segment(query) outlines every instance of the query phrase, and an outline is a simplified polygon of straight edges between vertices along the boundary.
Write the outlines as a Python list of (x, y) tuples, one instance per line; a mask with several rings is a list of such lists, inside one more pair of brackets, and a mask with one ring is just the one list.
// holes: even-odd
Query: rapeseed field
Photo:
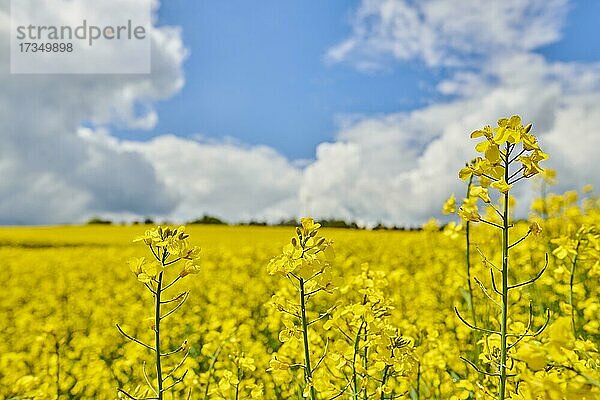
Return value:
[[(0, 255), (3, 285), (0, 301), (0, 399), (383, 399), (600, 399), (600, 263), (599, 202), (591, 187), (552, 195), (554, 172), (539, 165), (547, 158), (526, 126), (516, 116), (473, 133), (480, 155), (460, 171), (467, 195), (453, 194), (439, 210), (459, 214), (444, 226), (432, 219), (418, 231), (330, 229), (309, 218), (303, 218), (296, 227), (214, 226), (73, 226), (0, 229)], [(520, 201), (511, 191), (523, 184), (540, 190), (526, 219), (513, 217), (515, 205)]]

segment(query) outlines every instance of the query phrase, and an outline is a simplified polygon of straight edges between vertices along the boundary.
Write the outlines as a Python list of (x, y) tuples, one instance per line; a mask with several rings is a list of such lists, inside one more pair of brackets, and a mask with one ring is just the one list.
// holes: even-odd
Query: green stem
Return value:
[(157, 381), (158, 387), (157, 394), (158, 400), (163, 400), (163, 384), (161, 363), (160, 346), (160, 321), (161, 299), (162, 284), (163, 276), (163, 271), (159, 275), (155, 298), (155, 341), (156, 361)]
[[(475, 308), (473, 300), (473, 294), (471, 274), (470, 249), (470, 221), (466, 221), (466, 269), (468, 282), (469, 300), (469, 304), (468, 304), (472, 319), (473, 323), (476, 323), (476, 315)], [(472, 185), (473, 176), (471, 176), (468, 183), (467, 192), (466, 197), (469, 198), (470, 189)], [(479, 338), (475, 337), (476, 344)]]
[(573, 300), (573, 290), (576, 265), (578, 257), (578, 251), (581, 241), (578, 241), (575, 251), (576, 251), (571, 267), (570, 280), (569, 302), (570, 308), (572, 327), (574, 336), (578, 336), (577, 335), (575, 320), (575, 314)]
[[(386, 365), (383, 373), (382, 382), (382, 390), (385, 385), (388, 378), (388, 373), (390, 366), (388, 365)], [(380, 400), (385, 400), (385, 394), (383, 390), (382, 391), (380, 396)]]
[(204, 395), (204, 399), (207, 400), (208, 398), (210, 383), (211, 380), (213, 375), (214, 369), (215, 364), (219, 356), (221, 351), (221, 347), (219, 347), (213, 354), (210, 366), (208, 372), (208, 377)]
[(239, 367), (238, 366), (237, 377), (237, 381), (238, 381), (236, 385), (235, 400), (238, 400), (239, 398), (239, 389), (242, 376), (241, 375), (241, 371)]
[(419, 361), (418, 365), (417, 376), (416, 394), (416, 398), (419, 399), (420, 399), (420, 389), (421, 371), (421, 364)]
[[(305, 359), (305, 378), (306, 384), (312, 384), (312, 371), (310, 361), (309, 341), (308, 336), (308, 325), (306, 315), (305, 294), (304, 279), (300, 277), (299, 280), (300, 294), (301, 314), (301, 318), (303, 334), (304, 351)], [(310, 391), (311, 400), (317, 400), (316, 392), (313, 386), (311, 386)]]
[(358, 330), (354, 344), (353, 363), (352, 362), (353, 374), (353, 396), (354, 400), (358, 400), (359, 393), (358, 388), (358, 381), (356, 369), (356, 358), (358, 354), (360, 342), (360, 337), (363, 327), (365, 323), (363, 319), (360, 326)]
[(60, 381), (61, 383), (60, 368), (60, 344), (58, 339), (55, 335), (55, 343), (56, 365), (56, 369), (57, 369), (56, 373), (57, 399), (60, 399), (61, 394)]
[[(366, 372), (368, 369), (368, 362), (367, 357), (368, 357), (367, 336), (368, 332), (367, 331), (367, 326), (365, 323), (364, 334), (364, 340), (363, 361), (363, 367)], [(365, 385), (363, 392), (363, 400), (367, 400), (368, 398), (367, 386)]]
[[(509, 256), (508, 252), (509, 240), (509, 192), (507, 191), (504, 195), (503, 226), (502, 227), (502, 298), (501, 325), (501, 354), (500, 361), (499, 394), (499, 400), (505, 400), (507, 372), (506, 374), (507, 356), (507, 333), (508, 295), (508, 260)], [(505, 164), (505, 181), (508, 181), (509, 173), (509, 165), (507, 161)], [(507, 155), (509, 152), (509, 146), (507, 142)]]

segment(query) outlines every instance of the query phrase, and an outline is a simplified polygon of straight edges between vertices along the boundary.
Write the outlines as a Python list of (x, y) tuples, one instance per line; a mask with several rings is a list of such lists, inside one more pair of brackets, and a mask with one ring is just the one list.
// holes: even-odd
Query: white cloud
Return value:
[[(465, 187), (457, 178), (457, 171), (476, 154), (473, 148), (476, 143), (468, 138), (470, 132), (505, 116), (519, 114), (527, 121), (531, 121), (544, 149), (552, 156), (547, 165), (558, 169), (560, 185), (557, 190), (580, 187), (586, 183), (600, 184), (600, 179), (592, 167), (600, 144), (600, 136), (595, 130), (600, 122), (600, 64), (549, 63), (537, 54), (489, 59), (481, 72), (466, 79), (462, 74), (441, 83), (442, 87), (456, 95), (456, 99), (410, 112), (367, 118), (341, 131), (336, 143), (321, 145), (317, 152), (317, 159), (306, 171), (302, 191), (311, 195), (306, 207), (310, 213), (319, 216), (338, 215), (357, 218), (368, 224), (383, 222), (401, 224), (423, 223), (428, 217), (437, 214), (445, 198), (454, 190), (461, 197)], [(521, 195), (530, 200), (532, 193), (524, 190)], [(526, 209), (528, 201), (521, 201), (521, 214)]]
[[(310, 203), (301, 196), (309, 213), (319, 216), (341, 216), (359, 219), (368, 224), (380, 222), (403, 224), (423, 223), (429, 216), (437, 214), (444, 199), (454, 190), (461, 197), (464, 188), (457, 178), (457, 172), (475, 153), (467, 134), (502, 117), (519, 114), (527, 121), (531, 121), (544, 147), (551, 156), (548, 165), (559, 170), (560, 185), (557, 190), (576, 188), (586, 183), (600, 184), (600, 179), (591, 167), (600, 146), (600, 136), (594, 130), (600, 121), (600, 64), (550, 62), (532, 51), (541, 46), (559, 40), (568, 5), (566, 1), (521, 0), (498, 2), (456, 1), (363, 0), (354, 15), (352, 35), (327, 52), (326, 59), (331, 62), (348, 62), (361, 70), (371, 71), (390, 67), (392, 61), (418, 60), (430, 67), (450, 67), (450, 78), (438, 83), (438, 90), (451, 99), (409, 112), (366, 117), (344, 125), (335, 143), (321, 145), (317, 151), (317, 160), (307, 168), (301, 193), (310, 193)], [(521, 212), (525, 211), (531, 191), (523, 190)], [(336, 179), (323, 179), (329, 172)]]
[(158, 177), (165, 185), (168, 192), (181, 199), (169, 216), (179, 220), (185, 220), (205, 214), (216, 215), (230, 221), (247, 221), (254, 219), (276, 222), (291, 215), (295, 215), (298, 207), (296, 194), (300, 183), (301, 171), (271, 148), (263, 146), (246, 147), (233, 143), (210, 143), (181, 138), (171, 135), (165, 135), (144, 143), (136, 142), (124, 142), (122, 148), (140, 153), (155, 167)]
[[(142, 214), (168, 213), (175, 205), (177, 199), (165, 194), (164, 185), (156, 176), (154, 167), (139, 154), (121, 151), (90, 141), (78, 134), (82, 123), (88, 121), (98, 124), (114, 123), (130, 127), (152, 127), (157, 121), (152, 104), (157, 100), (166, 98), (177, 92), (183, 86), (182, 63), (186, 54), (178, 29), (166, 27), (156, 27), (152, 33), (152, 56), (153, 74), (146, 75), (9, 75), (8, 53), (9, 39), (7, 30), (0, 31), (0, 48), (5, 49), (0, 60), (0, 133), (2, 140), (0, 151), (2, 182), (0, 189), (0, 223), (51, 223), (79, 221), (94, 213), (119, 212), (134, 212)], [(9, 12), (9, 0), (0, 0), (0, 20), (6, 20)]]
[(403, 60), (417, 59), (429, 66), (454, 66), (467, 64), (469, 59), (481, 60), (495, 54), (529, 51), (558, 40), (567, 7), (567, 0), (516, 0), (494, 1), (466, 0), (455, 1), (441, 0), (363, 0), (353, 18), (353, 32), (351, 36), (329, 50), (325, 58), (332, 62), (349, 61), (362, 70), (374, 70), (384, 66), (389, 58)]
[[(146, 215), (183, 221), (209, 212), (231, 221), (256, 219), (272, 221), (301, 214), (319, 217), (340, 217), (366, 224), (419, 224), (438, 212), (444, 199), (454, 190), (460, 197), (465, 187), (457, 178), (457, 171), (475, 154), (468, 133), (499, 118), (517, 113), (533, 123), (545, 150), (552, 156), (548, 164), (559, 169), (560, 189), (600, 183), (593, 169), (600, 138), (595, 130), (600, 124), (600, 64), (550, 62), (530, 50), (558, 39), (566, 1), (528, 1), (484, 2), (396, 1), (364, 0), (358, 11), (352, 36), (328, 53), (332, 61), (348, 61), (365, 70), (379, 69), (387, 56), (398, 60), (419, 59), (431, 66), (454, 65), (453, 75), (438, 84), (438, 90), (452, 99), (408, 112), (345, 119), (335, 141), (318, 145), (315, 160), (289, 160), (267, 146), (246, 146), (230, 140), (212, 142), (165, 135), (146, 142), (117, 140), (106, 128), (82, 129), (82, 121), (91, 121), (100, 126), (112, 123), (127, 127), (150, 128), (157, 122), (153, 104), (174, 94), (183, 86), (182, 64), (186, 55), (178, 27), (159, 27), (153, 31), (153, 74), (121, 76), (14, 76), (0, 72), (0, 135), (3, 143), (0, 149), (0, 223), (48, 223), (78, 221), (95, 214), (129, 218)], [(6, 0), (0, 0), (0, 21), (6, 18)], [(7, 32), (0, 30), (0, 45), (8, 43)], [(480, 62), (463, 69), (472, 55)], [(7, 59), (2, 58), (0, 69), (8, 72)]]

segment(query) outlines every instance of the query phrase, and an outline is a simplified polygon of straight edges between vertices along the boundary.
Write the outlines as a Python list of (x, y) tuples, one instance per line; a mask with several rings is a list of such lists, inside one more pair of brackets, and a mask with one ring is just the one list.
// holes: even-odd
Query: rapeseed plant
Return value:
[[(332, 242), (324, 237), (319, 236), (320, 224), (314, 222), (313, 218), (302, 218), (301, 226), (296, 228), (296, 234), (284, 248), (282, 254), (272, 259), (267, 268), (269, 275), (280, 274), (286, 277), (296, 290), (299, 302), (295, 304), (276, 302), (279, 310), (292, 318), (284, 320), (285, 327), (279, 334), (280, 341), (285, 342), (292, 340), (303, 340), (304, 364), (294, 364), (303, 370), (305, 385), (302, 396), (316, 400), (317, 394), (313, 377), (315, 371), (326, 357), (327, 347), (319, 360), (314, 365), (311, 358), (309, 331), (308, 327), (329, 315), (330, 310), (321, 313), (319, 317), (310, 321), (307, 316), (307, 302), (312, 297), (320, 292), (327, 292), (331, 293), (334, 289), (330, 269), (330, 263), (333, 258)], [(289, 365), (274, 358), (271, 364), (271, 369), (276, 372), (288, 370)]]
[[(183, 372), (178, 378), (175, 374), (185, 361), (189, 354), (189, 346), (187, 340), (175, 349), (164, 351), (162, 347), (161, 334), (161, 322), (180, 308), (185, 302), (190, 294), (188, 290), (168, 299), (161, 297), (183, 277), (200, 272), (199, 255), (200, 249), (196, 247), (190, 247), (188, 241), (189, 235), (185, 233), (185, 227), (181, 226), (175, 229), (158, 227), (146, 231), (144, 236), (136, 238), (133, 242), (144, 242), (154, 259), (148, 262), (145, 257), (135, 258), (129, 261), (130, 270), (152, 295), (154, 299), (154, 316), (145, 320), (148, 326), (154, 333), (154, 345), (149, 345), (125, 332), (121, 326), (117, 324), (118, 331), (129, 340), (149, 350), (154, 353), (156, 378), (156, 385), (152, 383), (146, 368), (146, 362), (142, 366), (143, 376), (153, 395), (140, 397), (136, 397), (122, 388), (118, 388), (118, 393), (123, 395), (130, 399), (153, 399), (162, 400), (165, 393), (172, 389), (183, 381), (188, 371)], [(162, 359), (179, 353), (183, 353), (182, 359), (167, 372), (163, 371)], [(178, 274), (169, 283), (165, 283), (166, 271), (175, 269), (175, 265), (181, 265)], [(169, 310), (163, 312), (164, 307), (172, 306)], [(192, 395), (190, 389), (188, 398)]]
[[(533, 278), (517, 283), (509, 284), (509, 272), (510, 250), (519, 245), (532, 234), (539, 234), (539, 225), (534, 222), (524, 236), (512, 243), (509, 242), (509, 230), (514, 227), (510, 214), (510, 191), (514, 185), (524, 179), (530, 178), (542, 172), (543, 168), (538, 164), (549, 158), (538, 145), (537, 138), (530, 132), (532, 125), (523, 126), (519, 115), (499, 120), (496, 129), (486, 125), (482, 130), (476, 130), (471, 134), (471, 138), (485, 138), (475, 148), (478, 152), (483, 153), (483, 157), (478, 157), (459, 172), (459, 178), (472, 180), (476, 176), (480, 182), (478, 186), (470, 186), (470, 196), (488, 205), (499, 216), (499, 222), (481, 217), (476, 202), (468, 198), (459, 209), (458, 214), (468, 222), (481, 222), (500, 230), (502, 234), (501, 248), (502, 252), (502, 263), (499, 269), (484, 256), (484, 262), (490, 265), (491, 282), (494, 292), (501, 297), (499, 303), (490, 295), (490, 291), (481, 286), (486, 296), (500, 308), (500, 330), (484, 328), (478, 325), (476, 319), (468, 323), (455, 307), (456, 315), (470, 328), (488, 335), (485, 342), (488, 350), (487, 363), (493, 367), (491, 372), (480, 368), (475, 362), (464, 358), (477, 372), (485, 376), (498, 378), (498, 400), (505, 400), (507, 393), (507, 378), (515, 375), (508, 371), (512, 369), (513, 361), (509, 364), (509, 351), (526, 337), (539, 335), (549, 322), (550, 314), (548, 309), (546, 321), (537, 331), (532, 331), (531, 327), (534, 315), (530, 304), (529, 321), (525, 329), (520, 332), (510, 331), (509, 324), (513, 318), (509, 318), (510, 291), (532, 284), (540, 278), (549, 263), (546, 255), (546, 264)], [(503, 210), (501, 211), (493, 204), (489, 194), (490, 188), (499, 192)], [(496, 284), (494, 270), (499, 271), (501, 280), (500, 289)]]
[(359, 302), (340, 305), (324, 325), (324, 329), (341, 333), (343, 340), (337, 343), (332, 355), (336, 362), (335, 370), (340, 372), (340, 379), (346, 381), (341, 393), (349, 389), (353, 400), (377, 398), (381, 400), (397, 398), (409, 392), (410, 384), (406, 378), (414, 373), (417, 361), (414, 351), (414, 340), (399, 334), (399, 329), (394, 327), (390, 320), (393, 307), (391, 300), (387, 298), (383, 290), (388, 284), (383, 271), (372, 271), (366, 263), (361, 268), (361, 274), (353, 278), (349, 285), (341, 289), (349, 295), (356, 294), (359, 298)]
[[(468, 307), (472, 321), (477, 321), (477, 315), (475, 309), (473, 288), (471, 272), (472, 268), (471, 259), (471, 221), (467, 219), (464, 224), (465, 236), (465, 266), (468, 292), (466, 298)], [(479, 190), (471, 190), (473, 180), (473, 176), (471, 175), (468, 180), (466, 192), (466, 196), (463, 201), (464, 204), (472, 204), (474, 200), (478, 197)], [(454, 239), (458, 238), (458, 232), (463, 229), (463, 225), (452, 222), (447, 223), (444, 233)], [(450, 198), (448, 198), (444, 204), (442, 211), (445, 214), (452, 214), (456, 212), (456, 201), (455, 196), (453, 193)], [(477, 336), (475, 336), (475, 342), (477, 342)], [(475, 354), (475, 358), (479, 355)]]
[[(576, 271), (578, 264), (583, 264), (589, 266), (600, 263), (600, 235), (595, 226), (591, 226), (583, 225), (573, 234), (569, 236), (563, 236), (550, 240), (556, 246), (552, 253), (557, 259), (566, 262), (569, 270), (569, 279), (568, 308), (570, 315), (572, 331), (575, 337), (581, 334), (581, 329), (577, 326), (576, 316), (579, 312), (574, 298), (575, 294), (574, 287), (575, 283)], [(591, 322), (583, 329), (592, 331), (594, 333), (600, 333), (598, 323)]]

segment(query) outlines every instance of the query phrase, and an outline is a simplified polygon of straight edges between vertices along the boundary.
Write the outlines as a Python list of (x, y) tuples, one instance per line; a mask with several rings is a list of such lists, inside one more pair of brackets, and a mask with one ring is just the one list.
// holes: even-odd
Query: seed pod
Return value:
[(302, 233), (300, 228), (298, 227), (296, 227), (296, 232), (298, 237), (301, 238), (302, 238)]
[(291, 244), (295, 247), (297, 246), (297, 240), (294, 236), (291, 240)]
[(525, 133), (529, 133), (530, 129), (531, 131), (532, 125), (531, 123), (527, 125), (524, 130)]

